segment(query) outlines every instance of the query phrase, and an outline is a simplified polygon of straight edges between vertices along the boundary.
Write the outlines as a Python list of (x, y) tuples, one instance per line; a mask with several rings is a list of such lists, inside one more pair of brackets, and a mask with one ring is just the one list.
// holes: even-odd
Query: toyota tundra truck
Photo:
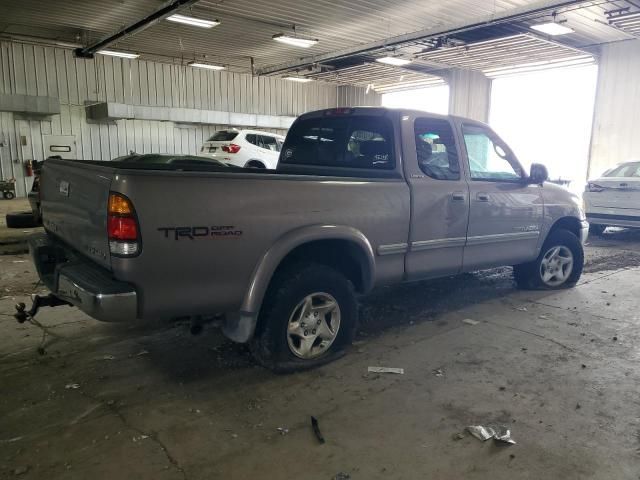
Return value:
[(535, 163), (527, 174), (510, 148), (487, 125), (468, 119), (410, 110), (360, 107), (322, 110), (300, 115), (288, 132), (275, 170), (193, 165), (176, 166), (115, 162), (48, 160), (43, 167), (41, 182), (41, 210), (46, 234), (31, 239), (31, 250), (40, 278), (53, 293), (22, 315), (23, 319), (42, 305), (70, 304), (102, 321), (134, 322), (138, 319), (219, 318), (225, 335), (237, 342), (248, 342), (258, 362), (277, 370), (293, 370), (315, 366), (339, 356), (353, 339), (358, 319), (357, 296), (380, 286), (446, 276), (500, 266), (513, 266), (516, 285), (526, 288), (559, 289), (574, 286), (581, 275), (588, 227), (579, 198), (565, 189), (547, 182), (547, 169)]

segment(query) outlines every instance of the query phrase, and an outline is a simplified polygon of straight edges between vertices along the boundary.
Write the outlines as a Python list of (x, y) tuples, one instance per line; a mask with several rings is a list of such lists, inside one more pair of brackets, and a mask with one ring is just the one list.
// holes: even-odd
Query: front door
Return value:
[(465, 242), (469, 210), (468, 186), (461, 168), (459, 152), (460, 148), (456, 141), (454, 126), (448, 119), (436, 117), (414, 117), (407, 115), (402, 120), (403, 145), (412, 146), (403, 152), (405, 176), (408, 180), (412, 197), (410, 238), (405, 264), (406, 277), (410, 280), (460, 273)]
[(542, 186), (529, 184), (525, 180), (527, 176), (511, 150), (499, 137), (486, 126), (472, 122), (459, 125), (464, 140), (469, 178), (470, 211), (463, 265), (465, 271), (501, 265), (511, 265), (533, 260), (538, 254), (538, 245), (543, 213)]

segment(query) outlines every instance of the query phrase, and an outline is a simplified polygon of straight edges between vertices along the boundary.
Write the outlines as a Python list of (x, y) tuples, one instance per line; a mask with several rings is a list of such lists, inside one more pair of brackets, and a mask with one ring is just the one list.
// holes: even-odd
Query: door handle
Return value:
[(453, 192), (451, 196), (452, 200), (457, 201), (464, 201), (465, 199), (465, 194), (462, 192)]
[(489, 201), (489, 195), (486, 193), (478, 193), (477, 195), (477, 199), (478, 201), (487, 202)]

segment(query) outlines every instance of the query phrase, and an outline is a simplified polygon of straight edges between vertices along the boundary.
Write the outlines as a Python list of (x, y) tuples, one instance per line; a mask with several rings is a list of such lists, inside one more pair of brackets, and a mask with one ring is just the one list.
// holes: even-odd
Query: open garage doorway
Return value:
[(532, 163), (542, 163), (547, 166), (552, 180), (559, 180), (577, 193), (582, 191), (586, 179), (597, 77), (597, 65), (554, 69), (493, 79), (490, 118), (490, 124), (511, 147), (527, 170)]
[(449, 97), (449, 85), (436, 85), (438, 86), (427, 87), (418, 89), (401, 91), (386, 93), (382, 94), (382, 105), (386, 107), (399, 108), (406, 108), (424, 110), (432, 113), (448, 115)]

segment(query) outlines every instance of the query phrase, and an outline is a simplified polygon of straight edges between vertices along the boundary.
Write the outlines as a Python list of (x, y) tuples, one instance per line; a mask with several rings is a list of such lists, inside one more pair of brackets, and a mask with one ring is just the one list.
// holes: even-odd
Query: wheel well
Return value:
[(249, 160), (245, 165), (245, 167), (262, 168), (266, 168), (265, 164), (263, 162), (256, 160)]
[(367, 284), (365, 277), (365, 270), (363, 267), (366, 261), (363, 251), (355, 244), (347, 240), (322, 240), (309, 242), (299, 246), (294, 249), (283, 259), (274, 273), (272, 279), (292, 265), (302, 262), (309, 262), (323, 264), (335, 269), (341, 273), (352, 282), (357, 292), (363, 293)]
[(563, 217), (555, 222), (551, 229), (549, 233), (559, 229), (564, 229), (569, 231), (573, 233), (576, 237), (580, 238), (582, 226), (580, 221), (574, 217)]

